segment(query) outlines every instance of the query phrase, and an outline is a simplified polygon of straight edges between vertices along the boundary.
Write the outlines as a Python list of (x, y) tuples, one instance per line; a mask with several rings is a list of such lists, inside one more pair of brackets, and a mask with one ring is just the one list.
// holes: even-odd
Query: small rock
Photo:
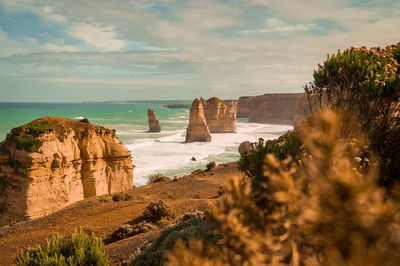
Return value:
[(194, 156), (193, 158), (192, 156), (191, 161), (197, 161), (197, 160)]

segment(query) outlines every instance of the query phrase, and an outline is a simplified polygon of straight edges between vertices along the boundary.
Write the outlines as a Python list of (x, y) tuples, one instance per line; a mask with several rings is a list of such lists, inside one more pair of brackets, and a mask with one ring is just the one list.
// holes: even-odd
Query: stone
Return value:
[(147, 111), (149, 127), (149, 132), (161, 132), (161, 128), (159, 122), (156, 118), (156, 114), (155, 113), (152, 109), (148, 109)]
[(128, 190), (132, 188), (133, 176), (133, 167), (130, 152), (115, 135), (115, 131), (99, 126), (68, 119), (55, 117), (44, 117), (20, 127), (12, 129), (6, 140), (0, 143), (0, 173), (7, 181), (7, 185), (0, 190), (0, 206), (3, 206), (3, 214), (13, 220), (23, 220), (29, 218), (34, 218), (49, 214), (80, 200), (90, 197)]
[(253, 151), (254, 149), (252, 143), (253, 145), (253, 143), (249, 141), (245, 141), (241, 143), (238, 148), (238, 151), (241, 155), (243, 152), (247, 152), (248, 153)]
[(256, 96), (251, 99), (251, 104), (249, 118), (249, 122), (259, 123), (282, 124), (293, 124), (293, 117), (295, 110), (296, 105), (298, 98), (303, 94), (299, 93), (282, 93), (280, 94), (267, 94), (259, 96)]
[(190, 111), (189, 125), (187, 129), (186, 136), (186, 143), (195, 142), (211, 142), (211, 137), (209, 128), (207, 125), (204, 113), (204, 108), (201, 100), (196, 98), (193, 102)]
[(236, 133), (237, 122), (236, 117), (236, 111), (232, 108), (227, 106), (224, 101), (217, 97), (213, 97), (205, 101), (204, 112), (207, 124), (211, 133)]
[(239, 98), (237, 106), (237, 118), (249, 118), (250, 116), (251, 102), (253, 97), (249, 96), (243, 96)]
[(223, 100), (224, 103), (233, 110), (233, 111), (236, 115), (237, 113), (238, 100)]

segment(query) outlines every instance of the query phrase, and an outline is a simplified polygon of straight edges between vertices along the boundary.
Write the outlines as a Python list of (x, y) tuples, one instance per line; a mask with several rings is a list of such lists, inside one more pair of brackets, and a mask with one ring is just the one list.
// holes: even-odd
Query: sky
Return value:
[(352, 46), (383, 46), (400, 42), (400, 0), (160, 0), (156, 1), (130, 0), (0, 0), (0, 102), (72, 102), (118, 100), (187, 99), (216, 96), (226, 99), (233, 99), (245, 95), (257, 95), (269, 93), (302, 92), (304, 85), (312, 80), (313, 70), (330, 54)]

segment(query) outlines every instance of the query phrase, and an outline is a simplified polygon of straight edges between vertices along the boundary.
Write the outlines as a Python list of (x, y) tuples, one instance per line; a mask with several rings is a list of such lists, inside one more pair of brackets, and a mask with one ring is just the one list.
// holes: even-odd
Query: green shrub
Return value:
[(188, 239), (194, 237), (202, 239), (206, 241), (215, 243), (218, 238), (216, 235), (209, 234), (210, 231), (215, 229), (205, 221), (201, 219), (196, 219), (185, 222), (181, 223), (163, 232), (159, 238), (147, 249), (137, 256), (131, 263), (132, 266), (146, 266), (161, 265), (164, 260), (165, 260), (164, 255), (170, 250), (171, 250), (175, 243), (178, 239), (182, 239), (187, 244)]
[(400, 162), (400, 144), (396, 140), (400, 125), (400, 119), (395, 115), (399, 108), (400, 92), (400, 43), (383, 48), (375, 47), (368, 49), (364, 46), (360, 48), (353, 47), (342, 52), (339, 50), (337, 54), (329, 55), (323, 64), (318, 66), (318, 70), (314, 71), (314, 80), (305, 87), (312, 113), (326, 107), (344, 110), (353, 116), (352, 122), (353, 134), (366, 134), (370, 142), (370, 149), (380, 158), (382, 171), (380, 182), (387, 187), (392, 187), (393, 181), (400, 177), (400, 170), (397, 166)]
[(283, 160), (290, 156), (296, 161), (300, 153), (301, 142), (298, 136), (294, 132), (289, 132), (279, 138), (275, 140), (264, 141), (261, 137), (258, 142), (252, 144), (253, 151), (249, 152), (246, 151), (242, 153), (239, 161), (238, 162), (239, 169), (251, 178), (256, 178), (262, 177), (263, 173), (263, 162), (266, 154), (273, 153), (278, 160)]
[(49, 241), (45, 245), (41, 245), (36, 248), (24, 252), (15, 258), (15, 265), (22, 265), (39, 266), (44, 265), (57, 265), (61, 266), (72, 265), (108, 265), (108, 260), (103, 251), (103, 243), (101, 239), (93, 235), (89, 236), (84, 233), (82, 229), (79, 229), (70, 236), (67, 237), (55, 236)]
[(6, 140), (2, 143), (0, 148), (1, 152), (6, 153), (8, 152), (8, 147), (11, 143), (15, 143), (17, 149), (26, 151), (30, 152), (34, 152), (38, 150), (38, 149), (43, 143), (37, 138), (42, 134), (49, 131), (51, 127), (51, 125), (48, 121), (44, 121), (36, 122), (35, 121), (23, 126), (12, 130), (10, 134), (6, 136)]

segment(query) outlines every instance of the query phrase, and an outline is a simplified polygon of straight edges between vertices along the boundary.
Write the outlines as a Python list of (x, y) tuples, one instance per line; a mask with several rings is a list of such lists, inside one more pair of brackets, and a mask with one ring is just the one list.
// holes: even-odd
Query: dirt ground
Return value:
[[(210, 203), (217, 200), (219, 191), (226, 178), (241, 175), (237, 168), (236, 163), (221, 164), (209, 172), (198, 170), (189, 175), (180, 178), (175, 182), (171, 180), (138, 187), (123, 193), (131, 196), (130, 200), (114, 202), (112, 196), (100, 196), (84, 200), (76, 203), (48, 216), (0, 228), (0, 265), (12, 265), (14, 257), (24, 250), (45, 243), (53, 234), (68, 235), (81, 226), (86, 232), (92, 232), (104, 239), (120, 226), (141, 216), (149, 202), (161, 200), (168, 205), (174, 217), (171, 222), (187, 212), (197, 210), (207, 210)], [(145, 243), (156, 238), (161, 231), (152, 231), (118, 241), (104, 247), (109, 257), (111, 265), (123, 265), (130, 260), (137, 249)]]

